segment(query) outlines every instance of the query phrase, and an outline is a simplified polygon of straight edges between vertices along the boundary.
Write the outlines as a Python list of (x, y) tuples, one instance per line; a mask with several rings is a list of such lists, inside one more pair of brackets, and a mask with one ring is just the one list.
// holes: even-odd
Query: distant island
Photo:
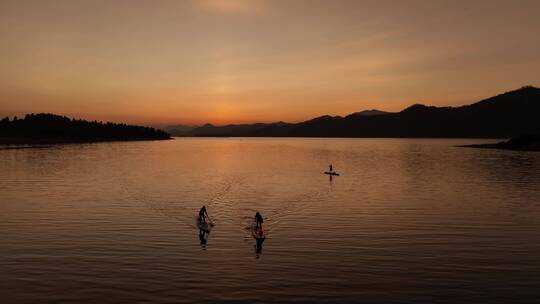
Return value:
[(283, 122), (269, 123), (242, 124), (221, 126), (215, 126), (208, 124), (198, 127), (192, 127), (184, 126), (170, 132), (175, 136), (247, 137), (380, 137), (409, 138), (508, 138), (517, 137), (524, 134), (540, 134), (540, 89), (532, 86), (526, 86), (519, 89), (501, 94), (472, 104), (458, 107), (438, 107), (416, 104), (396, 113), (390, 113), (377, 110), (370, 110), (354, 113), (344, 117), (327, 115), (299, 123), (287, 123)]
[(513, 150), (524, 151), (540, 151), (540, 134), (529, 134), (513, 138), (509, 140), (491, 144), (481, 144), (465, 145), (461, 147), (479, 148), (496, 149)]
[(108, 122), (106, 123), (73, 119), (63, 116), (42, 113), (40, 114), (28, 114), (22, 119), (13, 118), (11, 120), (7, 117), (0, 121), (0, 144), (40, 144), (73, 143), (111, 141), (155, 140), (163, 140), (171, 138), (169, 134), (163, 131), (148, 127), (112, 123)]

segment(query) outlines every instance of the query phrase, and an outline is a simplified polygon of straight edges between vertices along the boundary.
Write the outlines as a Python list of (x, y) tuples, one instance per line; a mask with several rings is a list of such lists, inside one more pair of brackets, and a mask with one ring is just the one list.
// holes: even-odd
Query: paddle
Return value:
[(214, 224), (212, 220), (211, 219), (207, 213), (208, 223), (209, 225), (214, 226)]

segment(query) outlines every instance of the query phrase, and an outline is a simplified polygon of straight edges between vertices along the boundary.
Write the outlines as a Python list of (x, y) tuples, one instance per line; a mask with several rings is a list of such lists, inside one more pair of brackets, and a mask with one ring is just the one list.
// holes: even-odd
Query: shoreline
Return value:
[(495, 143), (487, 144), (476, 144), (458, 146), (461, 147), (473, 148), (492, 149), (508, 150), (519, 151), (529, 151), (540, 152), (540, 135), (530, 134), (528, 135), (523, 135), (518, 137), (512, 138), (508, 140)]
[(15, 145), (42, 146), (69, 144), (95, 143), (106, 142), (119, 142), (142, 141), (149, 141), (174, 140), (174, 137), (164, 138), (141, 138), (119, 139), (80, 139), (46, 138), (39, 139), (35, 138), (7, 138), (3, 137), (5, 138), (0, 138), (0, 147)]
[(467, 148), (488, 149), (492, 149), (503, 150), (514, 151), (535, 152), (540, 152), (540, 146), (526, 147), (509, 147), (505, 146), (500, 143), (495, 143), (493, 144), (483, 144), (461, 145), (456, 147), (460, 147)]

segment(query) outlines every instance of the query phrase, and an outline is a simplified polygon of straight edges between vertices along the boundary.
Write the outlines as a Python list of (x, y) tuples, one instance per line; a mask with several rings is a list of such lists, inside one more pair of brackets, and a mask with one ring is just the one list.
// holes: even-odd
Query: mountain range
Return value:
[(540, 133), (540, 89), (532, 86), (527, 86), (511, 91), (467, 105), (456, 107), (438, 107), (415, 104), (399, 112), (385, 112), (377, 110), (369, 110), (350, 114), (344, 117), (327, 115), (298, 123), (288, 123), (282, 122), (270, 123), (236, 124), (221, 126), (216, 126), (209, 124), (189, 129), (184, 128), (180, 134), (165, 128), (174, 136), (257, 137), (400, 137), (423, 138), (508, 138), (525, 134)]

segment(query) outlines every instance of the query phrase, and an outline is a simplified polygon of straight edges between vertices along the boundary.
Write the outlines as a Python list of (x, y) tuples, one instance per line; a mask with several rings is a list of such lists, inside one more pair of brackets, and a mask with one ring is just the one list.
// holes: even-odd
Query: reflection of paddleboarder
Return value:
[(256, 241), (255, 248), (257, 256), (258, 258), (258, 254), (260, 254), (262, 250), (262, 245), (265, 239), (265, 235), (262, 227), (263, 219), (262, 215), (258, 212), (256, 212), (255, 219), (255, 228), (253, 232), (253, 237), (254, 237)]
[(208, 233), (201, 229), (199, 230), (199, 234), (200, 244), (202, 245), (206, 245), (207, 243)]

